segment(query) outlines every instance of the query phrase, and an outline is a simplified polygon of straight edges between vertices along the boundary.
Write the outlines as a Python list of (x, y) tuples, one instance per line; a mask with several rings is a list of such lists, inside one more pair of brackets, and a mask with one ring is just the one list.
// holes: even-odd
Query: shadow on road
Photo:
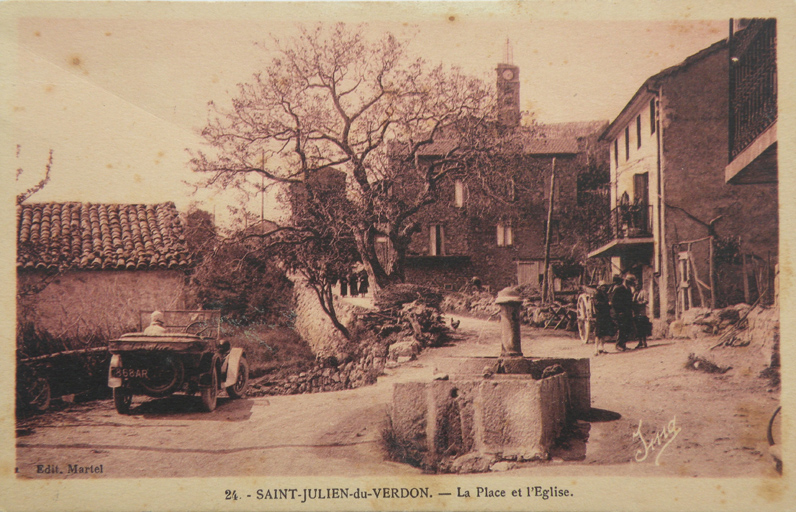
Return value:
[(595, 408), (591, 408), (587, 414), (580, 418), (581, 419), (589, 423), (593, 423), (615, 421), (622, 418), (621, 414), (617, 412), (601, 409)]
[(203, 412), (201, 408), (201, 399), (197, 396), (173, 395), (165, 398), (149, 399), (133, 407), (130, 414), (152, 419), (157, 419), (177, 416), (181, 419), (192, 420), (219, 421), (246, 421), (251, 417), (253, 401), (245, 399), (218, 398), (216, 410), (211, 413)]

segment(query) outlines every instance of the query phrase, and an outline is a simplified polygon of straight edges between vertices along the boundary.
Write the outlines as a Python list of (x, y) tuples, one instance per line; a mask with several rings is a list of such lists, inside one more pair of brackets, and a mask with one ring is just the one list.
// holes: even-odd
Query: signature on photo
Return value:
[(676, 424), (676, 415), (668, 424), (647, 441), (642, 432), (642, 427), (643, 421), (640, 419), (636, 432), (633, 433), (633, 438), (639, 438), (643, 447), (638, 449), (635, 454), (635, 461), (642, 462), (647, 459), (651, 452), (658, 450), (658, 454), (655, 458), (655, 465), (660, 465), (660, 457), (668, 446), (675, 439), (682, 429)]

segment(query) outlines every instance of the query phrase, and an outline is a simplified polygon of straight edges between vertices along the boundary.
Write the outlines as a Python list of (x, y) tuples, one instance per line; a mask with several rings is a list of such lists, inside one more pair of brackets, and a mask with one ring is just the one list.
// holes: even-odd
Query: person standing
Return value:
[(633, 294), (620, 276), (614, 276), (614, 287), (611, 295), (610, 302), (612, 314), (616, 323), (617, 335), (616, 350), (621, 351), (627, 350), (626, 344), (629, 339), (632, 332), (633, 324)]
[(357, 297), (359, 292), (358, 281), (356, 273), (352, 273), (349, 277), (349, 291), (351, 297)]
[(651, 333), (651, 325), (647, 313), (648, 296), (646, 290), (638, 287), (636, 277), (631, 275), (626, 280), (627, 285), (633, 294), (633, 325), (636, 339), (638, 340), (638, 345), (634, 348), (647, 348), (647, 338)]
[(609, 283), (606, 281), (600, 281), (593, 299), (593, 304), (595, 316), (595, 356), (605, 352), (604, 345), (606, 340), (615, 334), (615, 330), (611, 315), (611, 310), (609, 296)]

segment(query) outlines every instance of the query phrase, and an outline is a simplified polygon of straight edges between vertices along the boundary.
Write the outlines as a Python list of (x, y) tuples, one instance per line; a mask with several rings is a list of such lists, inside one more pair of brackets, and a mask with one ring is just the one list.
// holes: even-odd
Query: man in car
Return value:
[(162, 335), (167, 332), (164, 326), (165, 318), (163, 313), (159, 311), (154, 311), (151, 315), (151, 319), (150, 324), (144, 331), (144, 335), (155, 336)]

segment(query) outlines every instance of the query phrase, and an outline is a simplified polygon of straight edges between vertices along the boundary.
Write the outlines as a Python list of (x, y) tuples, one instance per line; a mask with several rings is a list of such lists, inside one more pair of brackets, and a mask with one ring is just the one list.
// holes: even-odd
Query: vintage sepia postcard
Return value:
[(8, 2), (0, 6), (3, 124), (3, 325), (0, 468), (0, 510), (651, 510), (790, 510), (795, 502), (792, 449), (793, 279), (793, 110), (795, 7), (789, 2), (723, 3), (570, 1), (506, 2)]

